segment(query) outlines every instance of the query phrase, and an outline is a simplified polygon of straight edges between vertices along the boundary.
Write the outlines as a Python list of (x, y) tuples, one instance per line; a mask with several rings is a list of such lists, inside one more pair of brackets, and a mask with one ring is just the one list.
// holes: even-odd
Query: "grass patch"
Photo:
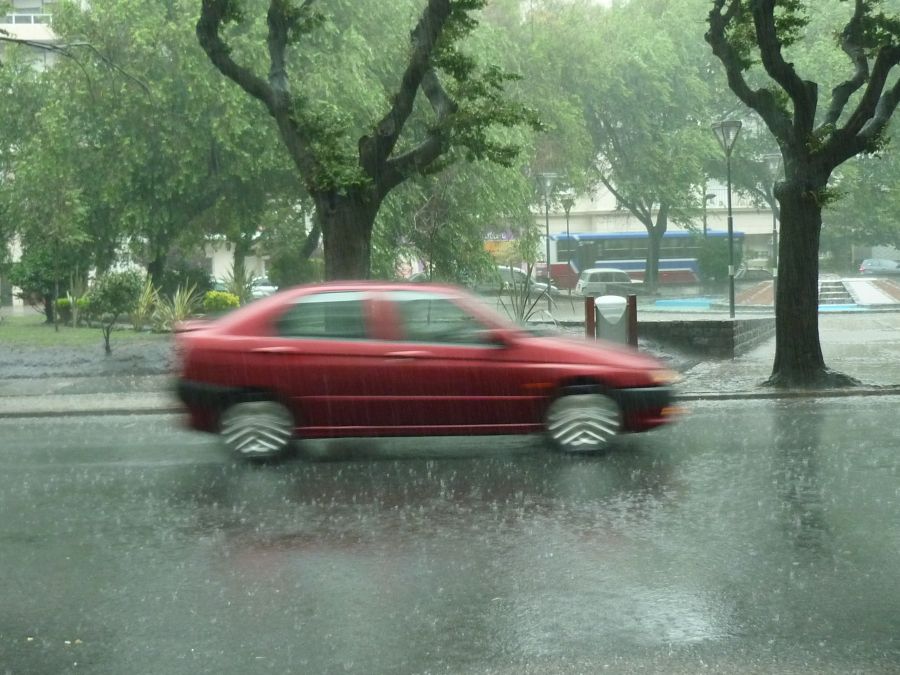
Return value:
[[(97, 346), (102, 349), (103, 339), (100, 328), (81, 327), (77, 328), (61, 325), (58, 332), (54, 330), (53, 324), (46, 324), (43, 314), (28, 314), (21, 316), (5, 316), (0, 323), (0, 345), (21, 346), (50, 347), (54, 346), (65, 347)], [(135, 344), (165, 342), (171, 337), (167, 334), (154, 334), (124, 330), (114, 330), (111, 340), (111, 345), (114, 353), (117, 344)]]

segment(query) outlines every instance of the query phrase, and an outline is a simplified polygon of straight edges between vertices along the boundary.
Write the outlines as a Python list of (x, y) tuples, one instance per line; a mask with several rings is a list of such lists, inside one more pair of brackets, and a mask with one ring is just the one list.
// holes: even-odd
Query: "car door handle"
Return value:
[(389, 358), (398, 358), (409, 359), (430, 357), (432, 353), (422, 350), (406, 350), (386, 353)]
[(268, 347), (261, 347), (250, 350), (254, 353), (281, 354), (294, 354), (299, 352), (296, 348), (288, 346), (270, 346)]

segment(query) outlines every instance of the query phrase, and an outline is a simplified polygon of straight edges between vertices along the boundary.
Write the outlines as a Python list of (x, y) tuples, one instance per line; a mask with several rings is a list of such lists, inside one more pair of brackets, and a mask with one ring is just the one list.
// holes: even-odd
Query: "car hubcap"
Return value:
[(237, 403), (226, 411), (221, 420), (221, 434), (225, 444), (232, 452), (246, 457), (273, 455), (283, 450), (289, 442), (293, 433), (293, 420), (291, 414), (284, 406), (272, 401)]
[(621, 429), (621, 417), (619, 409), (615, 401), (608, 397), (600, 394), (564, 395), (553, 402), (547, 412), (547, 430), (550, 437), (562, 450), (569, 452), (595, 451), (606, 447)]

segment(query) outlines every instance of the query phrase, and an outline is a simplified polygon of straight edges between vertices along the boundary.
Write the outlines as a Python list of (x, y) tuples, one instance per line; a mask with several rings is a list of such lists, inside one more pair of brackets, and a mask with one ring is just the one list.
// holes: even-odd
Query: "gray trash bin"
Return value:
[(596, 318), (596, 334), (598, 338), (618, 343), (629, 344), (628, 333), (629, 329), (626, 317), (627, 301), (625, 297), (612, 295), (605, 295), (596, 298), (594, 302)]

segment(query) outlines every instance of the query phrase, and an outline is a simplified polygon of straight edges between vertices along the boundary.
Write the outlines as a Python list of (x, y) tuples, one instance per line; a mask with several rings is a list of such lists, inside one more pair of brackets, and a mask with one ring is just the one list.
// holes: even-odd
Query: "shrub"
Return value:
[(168, 299), (162, 298), (158, 301), (156, 309), (153, 315), (154, 329), (158, 331), (171, 331), (174, 325), (191, 317), (201, 303), (202, 298), (198, 293), (194, 285), (187, 287), (183, 286), (178, 288), (172, 297)]
[(144, 282), (140, 273), (131, 270), (118, 272), (108, 272), (97, 279), (89, 294), (91, 309), (95, 317), (100, 320), (104, 339), (105, 351), (107, 355), (111, 353), (110, 342), (110, 335), (116, 321), (121, 314), (132, 311), (137, 303)]
[(208, 314), (216, 314), (226, 312), (240, 306), (240, 300), (238, 296), (232, 293), (224, 291), (209, 291), (204, 294), (202, 303), (204, 312)]
[(73, 316), (71, 300), (67, 297), (57, 299), (56, 306), (56, 310), (58, 313), (59, 320), (66, 324), (70, 324)]
[(146, 323), (152, 316), (158, 302), (158, 292), (152, 282), (152, 280), (149, 276), (144, 282), (134, 307), (131, 312), (131, 320), (133, 328), (136, 332), (141, 331)]

